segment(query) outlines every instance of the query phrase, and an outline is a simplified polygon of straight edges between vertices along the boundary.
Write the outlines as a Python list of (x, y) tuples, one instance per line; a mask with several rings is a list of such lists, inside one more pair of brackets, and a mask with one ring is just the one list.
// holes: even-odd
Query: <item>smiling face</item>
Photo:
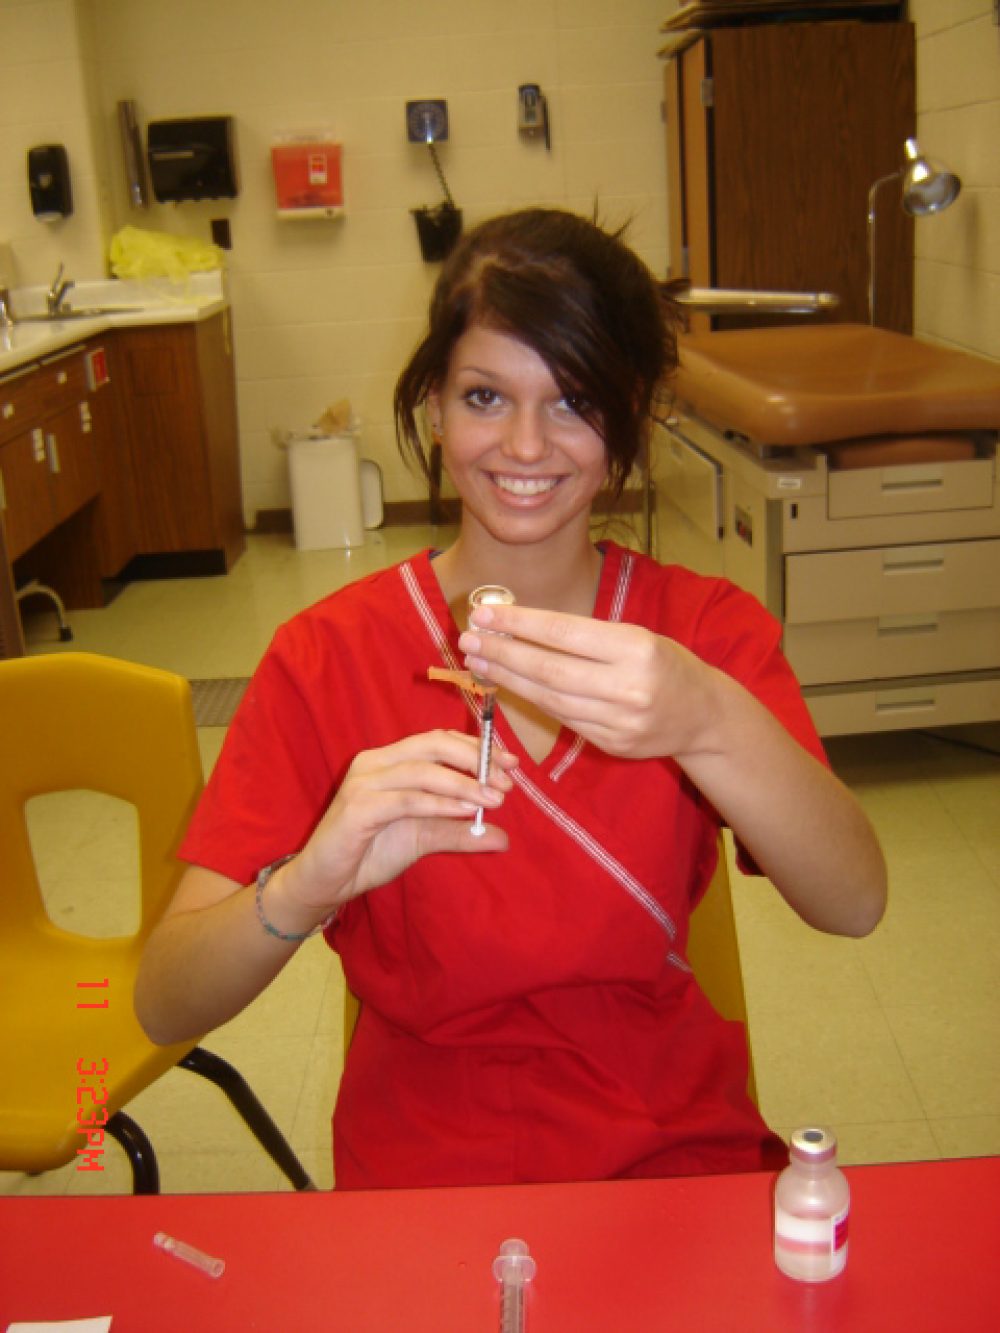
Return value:
[(517, 545), (533, 544), (562, 533), (577, 538), (587, 532), (591, 503), (608, 475), (606, 449), (599, 433), (580, 416), (580, 404), (565, 397), (542, 358), (523, 342), (488, 326), (473, 324), (455, 343), (444, 383), (427, 397), (430, 418), (441, 438), (444, 464), (463, 502), (463, 526), (475, 525), (497, 541)]

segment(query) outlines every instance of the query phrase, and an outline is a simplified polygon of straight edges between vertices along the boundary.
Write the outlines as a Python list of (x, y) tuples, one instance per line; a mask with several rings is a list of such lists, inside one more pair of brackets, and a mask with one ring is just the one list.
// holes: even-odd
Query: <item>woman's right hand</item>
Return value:
[(497, 808), (513, 785), (508, 771), (517, 765), (517, 757), (505, 751), (494, 751), (486, 786), (478, 784), (479, 740), (473, 736), (453, 731), (437, 730), (412, 736), (385, 747), (361, 752), (353, 760), (335, 797), (301, 853), (275, 874), (268, 887), (269, 912), (286, 917), (322, 919), (351, 899), (392, 880), (424, 855), (441, 852), (485, 852), (506, 850), (508, 836), (500, 829), (486, 823), (483, 837), (471, 836), (471, 823), (478, 807)]

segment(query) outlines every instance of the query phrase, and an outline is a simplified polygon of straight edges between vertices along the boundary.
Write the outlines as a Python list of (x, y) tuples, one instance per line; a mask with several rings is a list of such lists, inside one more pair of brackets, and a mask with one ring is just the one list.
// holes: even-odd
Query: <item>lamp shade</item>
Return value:
[(923, 156), (915, 139), (908, 139), (905, 143), (906, 166), (903, 172), (902, 187), (902, 206), (907, 213), (913, 216), (920, 216), (937, 212), (949, 206), (957, 197), (961, 188), (961, 181), (957, 176)]

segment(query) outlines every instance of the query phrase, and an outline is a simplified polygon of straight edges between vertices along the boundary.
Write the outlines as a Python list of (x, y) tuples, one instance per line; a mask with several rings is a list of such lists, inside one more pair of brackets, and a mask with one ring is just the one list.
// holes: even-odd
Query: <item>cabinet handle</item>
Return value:
[(887, 575), (902, 574), (917, 574), (941, 571), (945, 564), (945, 556), (920, 556), (895, 558), (886, 554), (883, 558), (883, 573)]
[(892, 494), (909, 493), (939, 489), (943, 486), (944, 480), (941, 475), (919, 479), (901, 480), (882, 480), (881, 487), (883, 494)]
[(876, 714), (899, 714), (909, 712), (924, 712), (933, 711), (936, 707), (936, 699), (933, 695), (929, 697), (903, 701), (892, 701), (876, 702), (875, 708)]
[(6, 510), (7, 506), (5, 487), (3, 472), (0, 469), (0, 510)]
[(50, 470), (53, 474), (58, 474), (61, 470), (59, 457), (57, 440), (54, 434), (49, 434), (45, 436)]
[(935, 615), (915, 616), (883, 617), (878, 620), (876, 632), (878, 637), (885, 638), (909, 636), (936, 633), (940, 628), (940, 623)]

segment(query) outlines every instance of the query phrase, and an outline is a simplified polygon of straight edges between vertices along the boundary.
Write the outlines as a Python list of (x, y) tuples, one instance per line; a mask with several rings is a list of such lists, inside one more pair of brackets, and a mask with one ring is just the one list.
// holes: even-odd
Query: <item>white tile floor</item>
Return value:
[[(1000, 727), (982, 727), (948, 737), (909, 733), (839, 739), (828, 746), (836, 769), (855, 790), (877, 824), (890, 864), (892, 905), (875, 935), (861, 942), (821, 936), (798, 921), (765, 881), (733, 878), (761, 1109), (779, 1131), (817, 1118), (837, 1128), (844, 1160), (857, 1162), (1000, 1152), (1000, 757), (952, 743), (963, 738), (1000, 752)], [(160, 666), (196, 678), (249, 676), (277, 623), (333, 588), (430, 544), (445, 544), (447, 530), (395, 528), (368, 534), (364, 549), (300, 553), (285, 536), (251, 537), (246, 554), (228, 576), (132, 584), (105, 610), (73, 612), (74, 643), (66, 645)], [(342, 979), (338, 963), (320, 940), (313, 940), (251, 1007), (204, 1043), (233, 1062), (254, 1087), (321, 1188), (332, 1185), (329, 1120), (342, 1060)], [(52, 916), (96, 933), (126, 928), (134, 903), (132, 814), (92, 795), (45, 799), (32, 807), (32, 835)], [(156, 1145), (164, 1192), (289, 1188), (215, 1088), (184, 1070), (173, 1070), (128, 1107)], [(0, 1172), (0, 1193), (127, 1192), (132, 1185), (124, 1157), (113, 1149), (104, 1172), (79, 1174), (73, 1166), (36, 1178)], [(29, 652), (58, 651), (51, 620), (43, 613), (28, 620)], [(200, 731), (206, 772), (219, 751), (221, 729)]]

